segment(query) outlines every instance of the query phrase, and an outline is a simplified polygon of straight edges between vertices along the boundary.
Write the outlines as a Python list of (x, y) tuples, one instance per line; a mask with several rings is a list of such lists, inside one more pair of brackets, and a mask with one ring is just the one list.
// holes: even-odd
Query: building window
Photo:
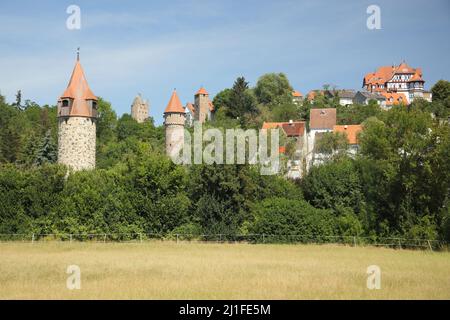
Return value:
[(62, 106), (64, 107), (68, 107), (69, 105), (69, 100), (66, 100), (66, 99), (62, 101)]

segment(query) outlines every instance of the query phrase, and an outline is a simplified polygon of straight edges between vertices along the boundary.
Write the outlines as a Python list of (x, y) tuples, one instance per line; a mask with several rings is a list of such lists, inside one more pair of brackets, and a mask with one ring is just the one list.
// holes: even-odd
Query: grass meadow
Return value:
[[(122, 243), (82, 243), (46, 242), (28, 243), (6, 242), (0, 244), (0, 299), (7, 299), (450, 299), (450, 252), (399, 250), (371, 247), (353, 247), (333, 245), (268, 245), (166, 242)], [(78, 265), (81, 271), (81, 290), (68, 290), (65, 282), (69, 276), (66, 272), (68, 265)], [(371, 265), (378, 265), (381, 269), (381, 290), (371, 290), (367, 288), (367, 268)]]

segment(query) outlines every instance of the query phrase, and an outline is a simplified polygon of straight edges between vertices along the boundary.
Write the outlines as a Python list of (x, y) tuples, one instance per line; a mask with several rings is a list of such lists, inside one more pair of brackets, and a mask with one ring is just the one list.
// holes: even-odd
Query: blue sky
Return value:
[[(449, 39), (450, 25), (450, 0), (344, 1), (263, 1), (259, 0), (221, 1), (204, 0), (138, 1), (60, 1), (2, 1), (0, 3), (0, 92), (13, 102), (16, 90), (21, 89), (24, 97), (42, 104), (54, 104), (67, 85), (76, 57), (76, 47), (81, 46), (81, 61), (90, 85), (95, 94), (109, 100), (119, 115), (129, 111), (134, 96), (139, 93), (150, 100), (150, 113), (158, 124), (162, 124), (162, 113), (175, 87), (183, 103), (193, 100), (194, 93), (203, 85), (212, 96), (224, 88), (231, 87), (236, 77), (244, 75), (252, 86), (262, 74), (270, 72), (285, 72), (294, 88), (305, 94), (312, 89), (320, 88), (326, 83), (342, 88), (360, 89), (364, 73), (376, 70), (376, 66), (397, 64), (404, 60), (413, 67), (422, 67), (427, 88), (440, 79), (450, 79)], [(381, 10), (381, 30), (369, 30), (366, 26), (367, 6), (377, 4)], [(81, 30), (66, 29), (67, 7), (76, 3), (81, 9)]]

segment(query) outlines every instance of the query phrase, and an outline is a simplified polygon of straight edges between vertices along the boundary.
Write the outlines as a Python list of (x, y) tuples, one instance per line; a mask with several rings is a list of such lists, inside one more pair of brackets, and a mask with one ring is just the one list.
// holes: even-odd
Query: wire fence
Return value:
[(443, 241), (427, 239), (411, 239), (395, 237), (369, 237), (361, 236), (331, 235), (309, 235), (289, 234), (291, 235), (261, 234), (191, 234), (171, 233), (167, 234), (153, 233), (35, 233), (31, 234), (0, 234), (0, 242), (9, 242), (13, 241), (34, 243), (37, 242), (49, 242), (53, 241), (66, 242), (96, 242), (100, 243), (121, 242), (134, 242), (141, 243), (153, 241), (193, 242), (216, 243), (239, 243), (264, 244), (338, 244), (357, 247), (358, 246), (375, 246), (405, 249), (448, 250), (448, 243)]

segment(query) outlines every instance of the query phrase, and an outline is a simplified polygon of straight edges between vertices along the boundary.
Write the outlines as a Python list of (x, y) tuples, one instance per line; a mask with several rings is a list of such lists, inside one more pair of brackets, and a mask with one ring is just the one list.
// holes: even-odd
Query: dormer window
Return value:
[(65, 99), (63, 100), (62, 101), (62, 107), (69, 107), (69, 100)]

